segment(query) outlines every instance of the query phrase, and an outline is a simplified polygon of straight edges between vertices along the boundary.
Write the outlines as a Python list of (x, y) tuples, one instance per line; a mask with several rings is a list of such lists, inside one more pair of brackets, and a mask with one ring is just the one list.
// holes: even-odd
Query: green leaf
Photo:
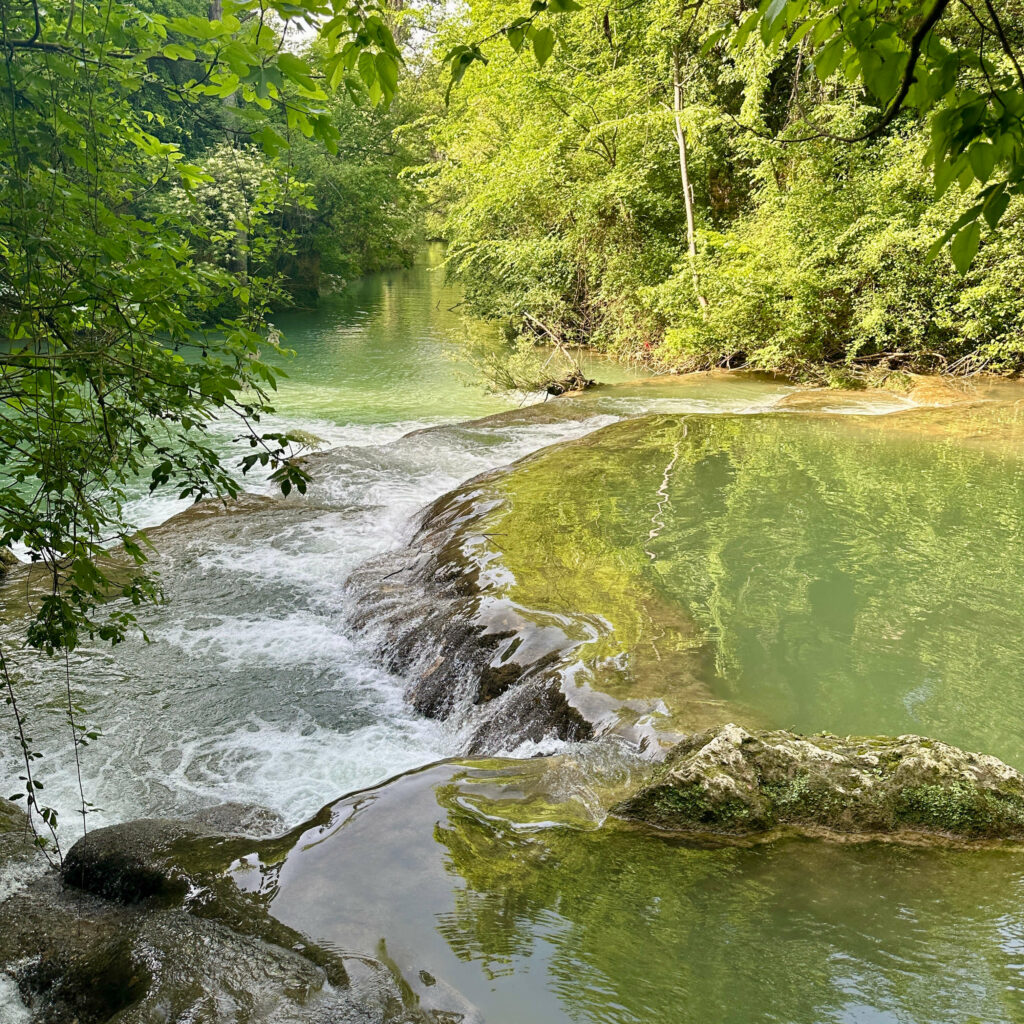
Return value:
[(812, 31), (817, 26), (818, 22), (816, 19), (809, 19), (800, 24), (789, 39), (790, 45), (796, 45), (800, 43), (808, 33)]
[(715, 46), (729, 31), (729, 27), (722, 27), (707, 36), (699, 50), (699, 56), (703, 57), (707, 55)]
[(195, 61), (195, 51), (188, 47), (176, 43), (172, 43), (165, 46), (162, 51), (162, 55), (167, 58), (173, 60), (184, 60)]
[(835, 14), (829, 14), (820, 20), (813, 31), (812, 40), (815, 46), (823, 44), (826, 39), (835, 34), (839, 26), (839, 22)]
[(951, 257), (958, 272), (962, 277), (966, 274), (979, 248), (981, 233), (980, 225), (975, 221), (958, 232), (951, 245)]
[(838, 67), (845, 53), (845, 44), (842, 36), (836, 36), (816, 55), (814, 63), (816, 73), (820, 81), (825, 82), (832, 76)]
[(374, 59), (378, 76), (387, 95), (393, 95), (398, 86), (398, 63), (389, 55), (382, 52), (376, 54)]
[(376, 82), (377, 78), (377, 70), (373, 55), (364, 50), (359, 55), (357, 65), (359, 76), (368, 88), (372, 87)]
[(998, 225), (1010, 202), (1010, 196), (1005, 190), (1005, 186), (1001, 185), (999, 189), (991, 194), (986, 201), (982, 211), (986, 221), (991, 229), (995, 230)]
[(994, 169), (996, 157), (996, 147), (990, 143), (980, 141), (973, 144), (968, 151), (968, 158), (975, 177), (984, 184), (991, 178)]
[(954, 163), (947, 161), (941, 161), (936, 167), (934, 173), (934, 190), (935, 198), (938, 199), (943, 196), (956, 177), (956, 172)]
[(762, 32), (773, 36), (777, 29), (777, 23), (786, 10), (788, 0), (771, 0), (764, 14), (762, 25)]
[(553, 51), (556, 37), (553, 29), (547, 27), (539, 29), (534, 33), (532, 41), (534, 53), (539, 66), (543, 67)]
[(761, 16), (759, 12), (755, 11), (748, 16), (742, 23), (735, 36), (732, 45), (734, 49), (738, 51), (744, 47), (751, 33), (756, 26)]

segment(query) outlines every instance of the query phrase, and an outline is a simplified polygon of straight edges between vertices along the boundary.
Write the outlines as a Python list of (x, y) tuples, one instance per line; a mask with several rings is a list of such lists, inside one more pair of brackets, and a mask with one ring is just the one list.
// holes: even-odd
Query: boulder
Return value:
[(65, 857), (61, 871), (65, 883), (88, 893), (128, 905), (152, 897), (183, 898), (190, 889), (195, 868), (184, 854), (198, 840), (215, 837), (213, 830), (202, 824), (158, 819), (144, 819), (99, 829), (89, 833), (77, 842)]
[(914, 735), (895, 737), (838, 737), (826, 733), (807, 737), (784, 731), (749, 732), (733, 723), (691, 736), (674, 747), (647, 785), (612, 809), (617, 816), (668, 830), (708, 834), (749, 835), (781, 828), (849, 834), (941, 837), (965, 840), (1024, 838), (1024, 776), (994, 757), (966, 752), (944, 743)]
[(282, 818), (264, 807), (242, 803), (227, 803), (201, 810), (188, 820), (140, 819), (94, 830), (75, 843), (63, 861), (62, 875), (66, 884), (98, 896), (128, 904), (154, 897), (181, 898), (188, 892), (210, 884), (238, 857), (252, 851), (252, 840), (280, 835), (286, 847), (289, 841)]
[(163, 1024), (169, 1021), (199, 1021), (210, 1024), (432, 1024), (435, 1020), (408, 1002), (400, 981), (383, 963), (337, 954), (333, 972), (308, 958), (306, 945), (297, 940), (286, 946), (239, 933), (221, 922), (200, 918), (179, 908), (156, 908), (151, 904), (125, 905), (65, 889), (56, 876), (48, 874), (0, 905), (0, 970), (12, 977), (31, 1020), (44, 1024)]

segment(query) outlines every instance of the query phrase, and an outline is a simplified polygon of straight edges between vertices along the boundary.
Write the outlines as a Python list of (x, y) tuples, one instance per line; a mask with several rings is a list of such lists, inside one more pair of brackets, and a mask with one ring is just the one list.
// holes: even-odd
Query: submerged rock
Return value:
[(221, 833), (202, 821), (141, 820), (96, 830), (77, 842), (65, 858), (61, 874), (51, 872), (21, 888), (0, 905), (0, 969), (14, 980), (33, 1021), (57, 1024), (166, 1024), (170, 1021), (200, 1021), (211, 1024), (435, 1024), (463, 1018), (421, 1008), (386, 959), (323, 948), (269, 915), (264, 894), (239, 889), (227, 868), (244, 857), (256, 857), (264, 870), (272, 872), (310, 823), (276, 838), (256, 840), (241, 833), (269, 826), (269, 815), (241, 805), (226, 805), (201, 815), (235, 831)]
[(885, 834), (911, 833), (968, 840), (1024, 838), (1024, 776), (994, 757), (967, 752), (944, 743), (912, 735), (889, 738), (842, 738), (826, 734), (804, 737), (784, 731), (749, 732), (733, 723), (722, 728), (692, 735), (674, 747), (649, 784), (612, 809), (614, 814), (661, 828), (688, 832), (745, 835), (787, 826), (800, 830), (826, 829), (836, 833)]
[(221, 833), (258, 838), (262, 838), (280, 834), (286, 831), (286, 824), (281, 815), (261, 805), (232, 801), (205, 808), (193, 814), (189, 820), (208, 826)]

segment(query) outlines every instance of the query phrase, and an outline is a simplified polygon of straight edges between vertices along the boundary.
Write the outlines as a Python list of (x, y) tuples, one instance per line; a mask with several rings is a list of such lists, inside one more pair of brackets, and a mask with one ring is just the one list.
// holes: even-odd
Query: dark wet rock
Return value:
[(384, 965), (352, 957), (351, 982), (342, 957), (337, 957), (344, 985), (331, 984), (330, 973), (307, 957), (303, 951), (240, 934), (220, 922), (198, 918), (180, 909), (152, 909), (137, 904), (130, 907), (62, 888), (56, 875), (49, 875), (0, 905), (0, 964), (14, 980), (36, 1024), (148, 1024), (189, 1021), (222, 1024), (432, 1024), (432, 1018), (409, 1006), (401, 985)]
[(154, 819), (135, 821), (98, 829), (81, 838), (67, 854), (62, 867), (62, 877), (67, 884), (94, 895), (127, 904), (155, 897), (181, 899), (188, 892), (192, 875), (196, 874), (196, 865), (184, 862), (181, 854), (198, 839), (214, 840), (217, 834), (213, 829), (199, 823)]
[[(162, 1024), (172, 1021), (197, 1021), (213, 1024), (431, 1024), (450, 1018), (420, 1008), (390, 967), (371, 956), (354, 956), (321, 947), (268, 915), (264, 893), (240, 890), (227, 868), (247, 857), (257, 858), (263, 870), (271, 873), (310, 823), (276, 838), (257, 840), (236, 831), (273, 818), (237, 805), (212, 809), (203, 815), (208, 821), (143, 820), (100, 829), (79, 840), (65, 858), (63, 869), (34, 880), (0, 904), (0, 968), (14, 978), (34, 1021), (46, 1024)], [(216, 831), (209, 820), (237, 830), (231, 833)]]
[(459, 490), (443, 497), (423, 512), (420, 528), (408, 548), (368, 562), (351, 576), (348, 586), (356, 601), (353, 625), (375, 640), (379, 659), (391, 671), (410, 680), (405, 695), (417, 712), (431, 718), (461, 717), (468, 725), (467, 751), (480, 754), (512, 749), (523, 741), (588, 739), (593, 729), (562, 691), (556, 665), (561, 654), (574, 645), (557, 623), (541, 625), (523, 616), (515, 606), (485, 593), (487, 567), (474, 560), (466, 550), (466, 527), (491, 507), (482, 497), (481, 484), (495, 474), (486, 474)]
[(509, 749), (511, 734), (513, 746), (523, 742), (541, 743), (553, 735), (568, 741), (578, 741), (593, 738), (593, 727), (569, 701), (556, 682), (540, 679), (520, 684), (505, 695), (496, 709), (497, 713), (486, 717), (473, 732), (467, 752), (472, 755), (485, 755), (492, 752)]
[(201, 810), (193, 814), (189, 820), (210, 828), (220, 833), (225, 834), (263, 838), (280, 834), (286, 831), (286, 824), (281, 816), (268, 808), (259, 805), (240, 802), (227, 802)]
[(0, 904), (0, 967), (16, 981), (25, 1004), (32, 1010), (32, 1020), (44, 1024), (89, 1024), (107, 1020), (131, 1003), (141, 992), (148, 979), (134, 976), (128, 956), (134, 916), (130, 910), (79, 892), (70, 897), (54, 872), (36, 880)]
[(325, 972), (298, 953), (235, 932), (218, 922), (198, 919), (179, 911), (162, 911), (145, 916), (134, 934), (128, 956), (135, 975), (148, 976), (149, 982), (141, 996), (117, 1018), (119, 1024), (147, 1024), (158, 1021), (203, 1021), (296, 1022), (332, 1019), (328, 1011), (345, 998), (329, 986)]
[(1024, 776), (994, 757), (966, 752), (943, 743), (917, 736), (842, 738), (826, 734), (804, 737), (788, 732), (749, 732), (733, 724), (693, 735), (674, 747), (647, 786), (612, 809), (614, 814), (665, 829), (689, 832), (746, 835), (784, 827), (852, 834), (910, 834), (967, 840), (1024, 838)]

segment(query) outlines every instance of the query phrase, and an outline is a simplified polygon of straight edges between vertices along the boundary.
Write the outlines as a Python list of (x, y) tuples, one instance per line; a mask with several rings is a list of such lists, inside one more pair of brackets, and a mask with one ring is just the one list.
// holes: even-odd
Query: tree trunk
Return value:
[(673, 98), (674, 132), (678, 147), (681, 179), (687, 220), (687, 238), (689, 258), (695, 292), (700, 306), (706, 308), (708, 303), (700, 288), (700, 282), (696, 259), (696, 252), (692, 186), (689, 179), (686, 135), (682, 125), (681, 115), (683, 107), (683, 93), (680, 79), (678, 51), (675, 51), (673, 64), (674, 78)]
[[(208, 9), (208, 21), (220, 21), (223, 17), (223, 0), (209, 0)], [(238, 104), (237, 92), (234, 92), (223, 98), (224, 106), (230, 108), (236, 108)]]

